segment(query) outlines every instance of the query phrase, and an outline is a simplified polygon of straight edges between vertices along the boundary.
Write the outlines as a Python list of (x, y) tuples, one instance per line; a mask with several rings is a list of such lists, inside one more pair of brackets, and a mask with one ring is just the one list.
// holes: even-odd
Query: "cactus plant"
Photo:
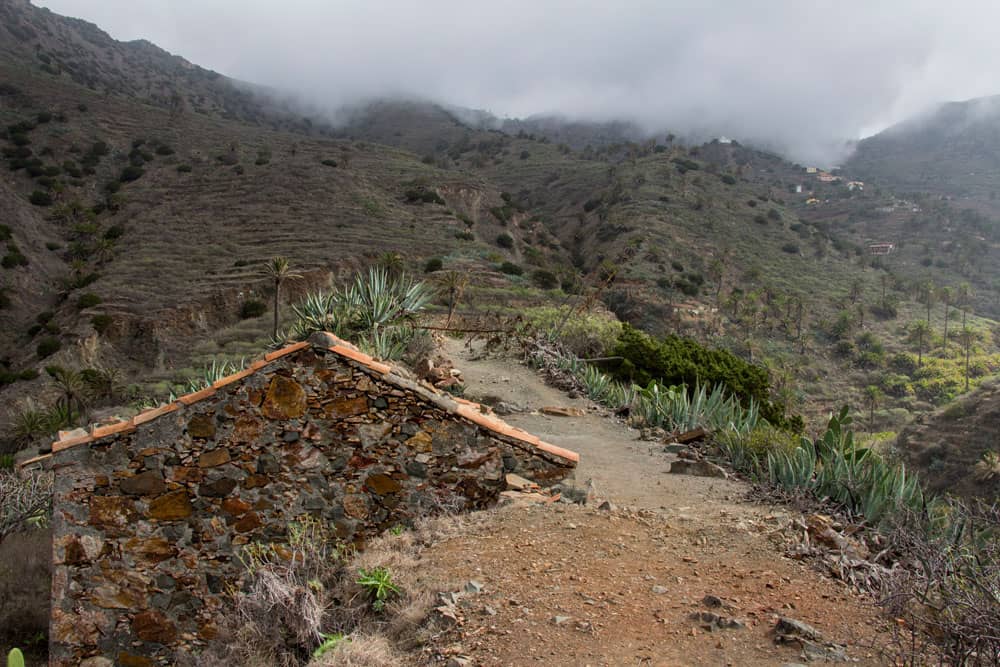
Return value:
[(25, 663), (23, 653), (17, 648), (13, 648), (9, 653), (7, 657), (7, 667), (25, 667)]

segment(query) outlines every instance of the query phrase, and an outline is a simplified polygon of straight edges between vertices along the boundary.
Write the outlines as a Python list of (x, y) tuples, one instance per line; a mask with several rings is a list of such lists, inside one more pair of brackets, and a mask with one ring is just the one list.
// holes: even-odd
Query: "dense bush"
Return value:
[(539, 269), (532, 272), (531, 277), (532, 283), (541, 289), (550, 290), (559, 287), (560, 283), (558, 278), (553, 272), (543, 269)]
[(177, 173), (189, 173), (192, 171), (192, 167), (187, 164), (181, 164), (176, 167)]
[(498, 269), (503, 273), (509, 275), (515, 275), (519, 276), (523, 274), (523, 269), (518, 265), (508, 261), (504, 261)]
[(736, 185), (736, 180), (732, 175), (726, 174), (720, 175), (720, 180), (724, 183), (728, 185)]
[(58, 338), (48, 337), (41, 340), (36, 347), (37, 356), (41, 359), (47, 358), (61, 349), (61, 343)]
[(8, 243), (7, 252), (0, 261), (0, 265), (7, 270), (21, 266), (26, 266), (30, 263), (25, 255), (23, 255), (18, 247), (12, 243)]
[(102, 300), (99, 296), (93, 293), (87, 293), (80, 295), (77, 301), (77, 307), (82, 310), (96, 306), (100, 304)]
[(112, 317), (107, 314), (96, 314), (91, 319), (91, 323), (96, 332), (101, 334), (105, 333), (112, 323), (113, 321)]
[(504, 248), (511, 249), (514, 247), (514, 239), (510, 234), (506, 233), (502, 233), (497, 237), (496, 241), (499, 246)]
[(725, 350), (707, 348), (693, 340), (671, 335), (659, 340), (627, 324), (623, 328), (612, 354), (623, 358), (615, 372), (616, 376), (644, 386), (654, 379), (667, 385), (708, 386), (723, 385), (746, 405), (751, 399), (759, 406), (761, 416), (777, 427), (800, 426), (802, 418), (796, 417), (789, 419), (785, 414), (785, 406), (770, 399), (770, 380), (766, 369), (751, 364)]
[(37, 206), (50, 206), (53, 202), (52, 196), (47, 192), (40, 190), (34, 190), (29, 198), (30, 203)]
[(145, 172), (142, 168), (133, 164), (130, 164), (123, 169), (119, 177), (119, 181), (123, 183), (130, 182), (137, 180), (143, 176)]
[(425, 273), (430, 273), (441, 270), (443, 267), (443, 259), (436, 257), (430, 259), (425, 263), (424, 270)]
[(321, 161), (323, 165), (334, 168), (338, 166), (338, 164), (336, 160), (330, 159), (325, 159)]
[(786, 243), (782, 245), (782, 251), (789, 254), (799, 254), (801, 250), (799, 245), (795, 243)]
[(267, 306), (262, 300), (255, 300), (251, 299), (244, 302), (241, 307), (240, 316), (243, 319), (248, 319), (262, 316), (267, 311)]
[(431, 189), (424, 187), (415, 187), (405, 191), (404, 196), (407, 203), (432, 203), (444, 205), (445, 201), (438, 193)]

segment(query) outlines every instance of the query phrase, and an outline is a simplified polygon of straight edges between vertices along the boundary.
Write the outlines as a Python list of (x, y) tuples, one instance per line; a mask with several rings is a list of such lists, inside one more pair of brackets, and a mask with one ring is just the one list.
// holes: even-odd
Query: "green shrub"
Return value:
[(330, 159), (325, 159), (321, 161), (323, 165), (334, 168), (338, 166), (338, 164), (336, 160)]
[(443, 259), (435, 257), (428, 260), (424, 267), (424, 273), (430, 273), (441, 270), (443, 267)]
[(117, 224), (111, 226), (107, 229), (103, 235), (105, 239), (110, 240), (115, 240), (119, 238), (124, 235), (125, 231), (124, 226)]
[(508, 249), (512, 249), (514, 246), (514, 239), (510, 234), (506, 233), (502, 233), (497, 237), (496, 241), (499, 246)]
[(523, 274), (523, 269), (518, 265), (508, 261), (505, 261), (498, 269), (503, 273), (509, 275), (514, 275), (519, 276)]
[(52, 337), (45, 337), (36, 345), (36, 352), (39, 359), (45, 359), (61, 349), (61, 343), (59, 339)]
[(172, 155), (176, 152), (173, 148), (166, 144), (161, 144), (157, 146), (155, 151), (157, 155), (166, 156)]
[(81, 310), (94, 307), (102, 303), (102, 299), (97, 295), (93, 293), (87, 293), (80, 295), (77, 301), (77, 307)]
[(404, 196), (407, 203), (415, 204), (430, 203), (444, 205), (445, 201), (437, 192), (424, 186), (412, 188), (405, 191)]
[(456, 239), (466, 241), (472, 241), (475, 237), (473, 233), (469, 231), (459, 231), (454, 234)]
[(110, 315), (104, 313), (95, 315), (91, 319), (91, 324), (97, 333), (102, 334), (106, 332), (114, 320)]
[(558, 278), (553, 272), (546, 270), (540, 269), (532, 272), (531, 277), (532, 283), (541, 289), (548, 290), (558, 288), (560, 283)]
[(777, 222), (781, 220), (781, 216), (779, 211), (774, 208), (770, 208), (766, 216), (771, 220)]
[(6, 269), (10, 269), (29, 265), (29, 261), (27, 257), (21, 253), (17, 246), (11, 243), (12, 244), (8, 244), (8, 251), (0, 261), (0, 266)]
[(123, 169), (119, 177), (119, 181), (123, 183), (131, 182), (137, 180), (143, 176), (145, 172), (142, 168), (133, 164), (130, 164)]
[(736, 185), (736, 179), (732, 175), (726, 174), (720, 175), (720, 180), (724, 183), (728, 185)]
[(782, 245), (782, 251), (789, 254), (799, 254), (801, 250), (799, 244), (789, 242)]
[(543, 306), (525, 309), (523, 316), (529, 326), (554, 338), (558, 337), (558, 342), (567, 347), (572, 353), (581, 358), (591, 358), (603, 356), (611, 351), (616, 344), (623, 326), (612, 314), (600, 311), (580, 313), (575, 312), (570, 316), (566, 308)]
[(191, 165), (185, 164), (181, 164), (176, 167), (176, 171), (179, 173), (191, 173), (192, 169)]
[(752, 400), (759, 406), (761, 416), (773, 425), (780, 427), (790, 426), (792, 420), (786, 417), (784, 405), (771, 400), (769, 375), (766, 369), (750, 364), (726, 350), (706, 348), (694, 340), (671, 335), (658, 340), (627, 324), (623, 328), (613, 352), (614, 356), (621, 356), (623, 360), (615, 371), (616, 376), (644, 386), (655, 380), (669, 386), (684, 385), (690, 387), (723, 385), (746, 405)]
[(47, 192), (40, 190), (34, 190), (29, 198), (30, 203), (36, 206), (50, 206), (53, 202), (52, 196)]
[(241, 319), (248, 319), (262, 316), (267, 311), (267, 306), (263, 301), (257, 300), (247, 300), (241, 305), (240, 315)]

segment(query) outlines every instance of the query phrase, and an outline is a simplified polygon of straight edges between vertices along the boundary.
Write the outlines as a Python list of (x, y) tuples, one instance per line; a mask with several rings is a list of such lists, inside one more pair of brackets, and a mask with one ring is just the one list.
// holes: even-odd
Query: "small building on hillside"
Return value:
[(849, 181), (846, 185), (848, 190), (855, 191), (853, 190), (864, 191), (864, 182), (858, 181)]
[(227, 613), (228, 591), (240, 589), (247, 575), (239, 557), (243, 545), (286, 542), (289, 524), (307, 513), (330, 523), (343, 541), (357, 545), (387, 529), (442, 510), (454, 511), (489, 507), (505, 488), (505, 473), (515, 473), (542, 483), (555, 483), (572, 475), (579, 456), (502, 422), (482, 406), (443, 394), (384, 365), (330, 334), (316, 334), (307, 342), (290, 345), (203, 390), (121, 422), (57, 441), (48, 462), (55, 474), (53, 517), (53, 576), (49, 664), (64, 667), (98, 656), (107, 664), (173, 664), (192, 659), (217, 636), (219, 617)]

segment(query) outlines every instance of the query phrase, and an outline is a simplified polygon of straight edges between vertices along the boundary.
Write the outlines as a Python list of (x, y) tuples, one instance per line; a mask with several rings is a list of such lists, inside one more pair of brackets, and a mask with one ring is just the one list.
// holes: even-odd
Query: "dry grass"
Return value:
[(47, 529), (35, 529), (10, 536), (0, 544), (0, 650), (0, 654), (5, 654), (12, 647), (26, 648), (26, 653), (34, 659), (43, 660), (46, 656), (50, 606), (51, 568), (51, 532)]
[[(422, 521), (415, 530), (386, 534), (372, 541), (363, 551), (348, 555), (324, 526), (308, 518), (290, 529), (289, 545), (254, 545), (244, 550), (242, 557), (248, 569), (249, 583), (235, 598), (235, 612), (223, 624), (223, 640), (202, 658), (209, 658), (219, 665), (276, 665), (288, 667), (304, 665), (325, 637), (338, 632), (348, 638), (309, 664), (314, 665), (356, 665), (368, 667), (402, 664), (402, 657), (417, 649), (434, 629), (428, 619), (438, 593), (449, 588), (422, 573), (420, 551), (426, 546), (460, 532), (470, 518), (447, 516)], [(368, 590), (358, 582), (361, 572), (381, 569), (387, 570), (398, 593), (392, 594), (381, 609), (375, 607)]]
[(348, 640), (343, 641), (320, 658), (311, 661), (308, 667), (397, 667), (405, 662), (405, 658), (385, 637), (378, 635), (367, 635), (355, 634)]

